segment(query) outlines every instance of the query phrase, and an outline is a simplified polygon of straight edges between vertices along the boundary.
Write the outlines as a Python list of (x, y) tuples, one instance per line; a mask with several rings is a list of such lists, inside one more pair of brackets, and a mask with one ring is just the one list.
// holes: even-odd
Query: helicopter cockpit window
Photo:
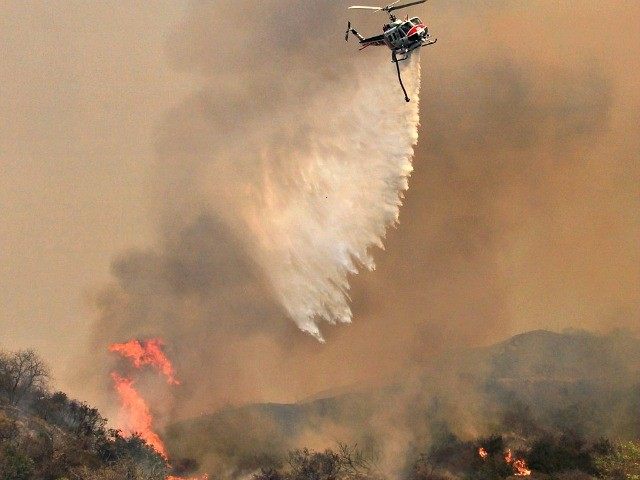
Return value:
[(408, 22), (404, 24), (399, 27), (404, 34), (406, 36), (412, 27), (412, 25)]
[(420, 19), (417, 17), (415, 17), (410, 20), (413, 25), (417, 25), (422, 23)]

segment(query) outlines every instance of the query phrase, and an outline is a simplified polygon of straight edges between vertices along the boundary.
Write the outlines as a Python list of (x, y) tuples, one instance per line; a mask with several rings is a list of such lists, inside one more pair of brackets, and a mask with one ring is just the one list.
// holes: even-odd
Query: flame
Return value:
[[(153, 417), (149, 408), (144, 399), (133, 386), (134, 380), (120, 376), (117, 372), (112, 372), (111, 376), (114, 382), (116, 390), (121, 400), (121, 412), (126, 419), (123, 433), (127, 435), (138, 434), (167, 461), (168, 454), (164, 443), (160, 437), (153, 429)], [(148, 365), (154, 367), (166, 377), (168, 385), (179, 385), (173, 366), (162, 350), (164, 342), (158, 338), (145, 340), (131, 340), (125, 343), (114, 343), (109, 346), (109, 352), (119, 353), (122, 357), (130, 359), (135, 368), (139, 369)], [(166, 480), (209, 480), (208, 474), (195, 477), (188, 477), (169, 476)]]
[(481, 446), (478, 450), (478, 454), (483, 460), (487, 458), (488, 457), (488, 453), (486, 449), (482, 447)]
[(168, 476), (166, 480), (209, 480), (209, 476), (205, 473), (204, 475), (196, 477), (187, 477), (189, 478), (173, 476)]
[(111, 376), (114, 382), (115, 387), (121, 401), (121, 410), (126, 418), (123, 433), (130, 435), (136, 433), (166, 459), (167, 453), (165, 446), (160, 437), (153, 431), (153, 418), (149, 408), (145, 401), (134, 387), (134, 380), (125, 378), (112, 371)]
[(530, 476), (532, 472), (529, 468), (528, 470), (526, 463), (524, 459), (518, 459), (514, 461), (513, 461), (512, 465), (514, 469), (516, 477), (517, 476)]
[(109, 346), (109, 351), (117, 353), (126, 358), (129, 358), (136, 368), (140, 368), (147, 365), (157, 368), (167, 379), (167, 383), (174, 385), (181, 383), (177, 380), (173, 366), (162, 350), (164, 343), (160, 338), (154, 338), (145, 341), (131, 340), (125, 343), (115, 343)]
[(507, 449), (507, 450), (504, 454), (504, 459), (507, 464), (511, 464), (513, 460), (511, 449)]
[(532, 472), (527, 466), (524, 459), (514, 459), (512, 454), (511, 449), (507, 449), (504, 454), (504, 458), (505, 462), (513, 467), (515, 476), (530, 476)]

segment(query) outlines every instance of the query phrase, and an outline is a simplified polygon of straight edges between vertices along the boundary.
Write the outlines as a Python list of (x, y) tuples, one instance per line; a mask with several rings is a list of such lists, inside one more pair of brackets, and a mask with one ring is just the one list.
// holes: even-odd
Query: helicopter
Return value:
[(392, 61), (396, 66), (399, 82), (405, 96), (405, 101), (410, 102), (401, 77), (399, 62), (403, 61), (408, 59), (412, 51), (420, 47), (436, 44), (437, 40), (430, 37), (427, 26), (417, 17), (407, 17), (403, 20), (399, 20), (392, 12), (415, 5), (424, 3), (428, 0), (420, 0), (398, 5), (401, 0), (397, 0), (391, 4), (383, 7), (363, 6), (350, 6), (349, 9), (360, 9), (381, 12), (386, 12), (389, 16), (389, 22), (384, 25), (382, 34), (366, 38), (357, 32), (351, 25), (349, 20), (344, 41), (348, 41), (350, 33), (360, 41), (360, 51), (370, 46), (386, 46), (391, 50)]

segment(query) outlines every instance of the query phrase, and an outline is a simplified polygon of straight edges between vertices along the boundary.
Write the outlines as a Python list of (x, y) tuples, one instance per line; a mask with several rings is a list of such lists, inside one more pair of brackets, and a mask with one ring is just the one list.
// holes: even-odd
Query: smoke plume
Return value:
[[(207, 89), (202, 92), (203, 107), (210, 111), (191, 112), (190, 118), (181, 117), (181, 121), (199, 120), (198, 129), (203, 136), (180, 168), (186, 169), (184, 187), (198, 196), (192, 201), (205, 204), (207, 211), (223, 221), (241, 242), (255, 265), (259, 266), (275, 297), (299, 328), (322, 340), (317, 321), (350, 323), (352, 315), (348, 300), (348, 276), (362, 267), (374, 269), (371, 247), (382, 247), (386, 229), (397, 222), (403, 193), (408, 187), (413, 147), (417, 140), (419, 76), (419, 60), (416, 53), (402, 68), (413, 103), (403, 103), (392, 65), (351, 72), (349, 83), (315, 91), (315, 86), (292, 85), (289, 71), (285, 77), (271, 76), (262, 80), (284, 95), (280, 102), (265, 108), (263, 87), (241, 99), (225, 98), (220, 101)], [(229, 110), (241, 117), (230, 123), (226, 118)], [(282, 55), (295, 56), (296, 52), (282, 51)], [(217, 75), (208, 81), (220, 81)]]
[[(382, 247), (387, 228), (398, 222), (399, 209), (412, 169), (411, 159), (417, 138), (419, 114), (420, 65), (418, 52), (400, 66), (411, 101), (405, 104), (388, 50), (373, 51), (369, 56), (354, 57), (356, 46), (339, 43), (332, 23), (317, 18), (341, 19), (344, 13), (338, 5), (303, 6), (290, 1), (291, 17), (275, 19), (270, 12), (277, 2), (268, 2), (250, 10), (260, 21), (252, 24), (256, 38), (269, 35), (276, 25), (299, 40), (290, 44), (275, 36), (248, 49), (243, 45), (229, 45), (229, 50), (211, 50), (230, 26), (217, 17), (220, 9), (196, 2), (170, 42), (169, 53), (177, 68), (199, 73), (201, 88), (168, 113), (157, 134), (157, 189), (161, 234), (157, 247), (123, 253), (113, 262), (114, 284), (97, 294), (101, 319), (95, 347), (106, 340), (114, 344), (132, 337), (163, 336), (177, 353), (178, 368), (186, 377), (196, 373), (188, 366), (203, 362), (227, 370), (208, 379), (222, 395), (209, 396), (213, 406), (227, 398), (239, 398), (255, 388), (256, 378), (247, 377), (229, 385), (227, 376), (241, 365), (232, 366), (239, 354), (257, 366), (250, 357), (266, 348), (283, 355), (293, 331), (286, 323), (287, 316), (301, 329), (322, 340), (317, 321), (350, 323), (349, 277), (360, 269), (374, 269), (372, 249)], [(183, 403), (199, 397), (185, 377), (181, 412), (189, 411)], [(246, 6), (223, 2), (219, 7), (231, 16), (243, 16)], [(328, 46), (310, 58), (308, 48), (323, 43)], [(261, 368), (278, 368), (276, 363), (261, 358)], [(281, 388), (275, 383), (269, 389), (276, 393)]]
[[(440, 41), (432, 50), (422, 52), (421, 137), (399, 229), (389, 231), (385, 252), (374, 253), (378, 270), (350, 278), (351, 267), (371, 266), (366, 247), (378, 245), (386, 227), (395, 222), (416, 131), (417, 104), (405, 105), (386, 51), (365, 50), (357, 55), (342, 39), (344, 4), (248, 2), (195, 3), (167, 43), (172, 66), (195, 77), (201, 85), (167, 114), (157, 129), (155, 175), (158, 240), (153, 246), (122, 252), (112, 264), (113, 282), (96, 295), (99, 316), (93, 350), (101, 352), (107, 343), (157, 336), (165, 338), (183, 385), (161, 400), (160, 423), (195, 416), (227, 405), (260, 401), (289, 402), (324, 392), (400, 379), (408, 391), (368, 426), (385, 435), (389, 459), (423, 435), (419, 422), (398, 423), (394, 411), (421, 412), (419, 392), (410, 385), (428, 361), (444, 350), (485, 343), (528, 328), (637, 326), (638, 251), (632, 235), (637, 225), (637, 134), (621, 135), (635, 119), (638, 99), (621, 68), (629, 59), (621, 49), (616, 55), (583, 45), (599, 16), (588, 8), (579, 13), (582, 23), (573, 23), (574, 11), (545, 12), (557, 23), (551, 26), (541, 11), (515, 12), (508, 2), (471, 2), (470, 6), (448, 6), (427, 22)], [(445, 414), (463, 433), (474, 429), (474, 397), (456, 384), (445, 385), (453, 399)], [(355, 313), (353, 325), (323, 329), (324, 346), (302, 334), (288, 318), (317, 335), (314, 313), (331, 322), (346, 318), (349, 307)], [(237, 27), (227, 18), (242, 18), (252, 44), (228, 42)], [(337, 437), (341, 428), (324, 424), (315, 431), (316, 447)], [(95, 378), (108, 378), (109, 360), (91, 363)], [(528, 42), (541, 36), (550, 42), (543, 49)], [(491, 15), (481, 15), (480, 3), (492, 3)], [(618, 35), (635, 38), (631, 24)], [(632, 18), (617, 6), (616, 18)], [(366, 408), (358, 403), (344, 417)], [(404, 72), (411, 83), (416, 65)], [(364, 23), (363, 33), (380, 27)], [(351, 303), (344, 295), (349, 280)]]
[[(348, 275), (357, 273), (359, 267), (374, 268), (370, 247), (382, 247), (386, 228), (397, 222), (403, 192), (408, 188), (413, 146), (417, 140), (419, 73), (419, 60), (415, 55), (403, 69), (413, 103), (405, 104), (401, 99), (391, 66), (354, 76), (357, 88), (335, 92), (322, 98), (313, 95), (283, 112), (276, 112), (268, 123), (259, 125), (240, 123), (215, 141), (215, 146), (203, 154), (201, 174), (197, 178), (197, 186), (213, 212), (227, 224), (242, 240), (253, 260), (261, 269), (276, 298), (299, 327), (322, 341), (317, 319), (323, 319), (330, 323), (351, 321), (351, 310), (348, 303)], [(241, 136), (242, 142), (230, 140)]]

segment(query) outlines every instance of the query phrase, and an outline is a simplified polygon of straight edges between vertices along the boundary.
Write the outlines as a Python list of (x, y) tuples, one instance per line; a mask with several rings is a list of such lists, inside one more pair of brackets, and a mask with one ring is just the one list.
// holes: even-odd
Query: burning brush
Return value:
[(153, 429), (153, 417), (147, 403), (135, 388), (133, 380), (120, 376), (117, 372), (112, 372), (111, 376), (114, 382), (115, 388), (120, 399), (122, 416), (128, 420), (123, 432), (127, 436), (137, 432), (143, 440), (167, 460), (167, 449), (159, 436)]
[[(167, 461), (168, 455), (166, 447), (160, 436), (153, 429), (153, 415), (145, 400), (135, 388), (133, 379), (124, 377), (116, 372), (112, 372), (111, 377), (113, 381), (121, 403), (121, 416), (127, 420), (122, 432), (126, 435), (139, 434), (142, 439), (159, 453)], [(109, 351), (118, 354), (122, 357), (129, 360), (136, 369), (140, 369), (147, 365), (153, 367), (166, 377), (167, 383), (171, 385), (179, 385), (180, 383), (176, 376), (175, 369), (161, 348), (165, 344), (161, 339), (155, 338), (143, 341), (133, 339), (125, 343), (116, 343), (109, 346)], [(208, 475), (197, 477), (187, 478), (171, 476), (166, 480), (208, 480)]]
[(134, 367), (138, 369), (144, 366), (152, 366), (159, 370), (167, 379), (167, 383), (178, 386), (180, 382), (177, 380), (173, 366), (162, 350), (164, 343), (161, 339), (155, 338), (146, 341), (132, 340), (125, 343), (116, 343), (109, 346), (109, 351), (120, 354), (122, 357), (130, 359)]
[[(514, 472), (514, 476), (530, 476), (532, 472), (527, 466), (524, 459), (514, 459), (511, 449), (507, 449), (503, 455), (504, 462), (512, 467)], [(483, 447), (478, 447), (478, 455), (482, 460), (486, 460), (489, 456), (488, 451)]]

